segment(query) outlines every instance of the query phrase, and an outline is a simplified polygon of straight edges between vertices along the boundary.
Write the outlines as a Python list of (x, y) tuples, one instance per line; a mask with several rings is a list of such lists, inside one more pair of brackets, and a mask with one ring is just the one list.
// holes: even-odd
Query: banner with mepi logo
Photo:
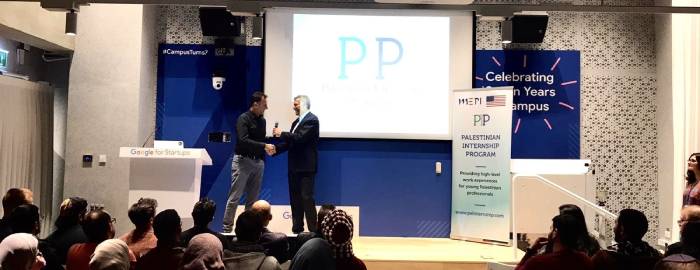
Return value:
[(509, 240), (510, 225), (511, 191), (510, 179), (511, 135), (513, 92), (512, 87), (459, 90), (453, 91), (452, 108), (453, 121), (452, 126), (452, 189), (451, 238), (507, 244)]

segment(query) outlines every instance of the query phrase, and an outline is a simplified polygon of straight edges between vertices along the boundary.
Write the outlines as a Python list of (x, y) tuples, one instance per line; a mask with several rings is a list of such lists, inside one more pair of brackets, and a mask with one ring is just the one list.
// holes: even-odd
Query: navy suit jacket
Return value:
[(319, 139), (319, 120), (313, 113), (309, 112), (299, 124), (299, 118), (293, 122), (290, 130), (294, 132), (282, 132), (280, 137), (282, 142), (276, 146), (278, 154), (288, 150), (288, 170), (295, 173), (304, 172), (308, 172), (313, 173), (317, 172), (318, 145)]

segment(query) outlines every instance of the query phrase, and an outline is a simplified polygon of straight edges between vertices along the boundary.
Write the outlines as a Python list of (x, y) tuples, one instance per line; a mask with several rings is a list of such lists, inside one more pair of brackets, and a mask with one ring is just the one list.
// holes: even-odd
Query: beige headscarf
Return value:
[(124, 241), (117, 239), (110, 239), (102, 242), (97, 246), (93, 254), (91, 255), (91, 259), (89, 264), (90, 270), (130, 270), (130, 260), (128, 247)]
[(223, 262), (223, 247), (221, 241), (214, 235), (207, 233), (203, 233), (197, 235), (191, 239), (187, 248), (183, 256), (181, 270), (224, 270), (225, 266)]
[(0, 259), (1, 265), (0, 269), (23, 270), (40, 269), (45, 265), (45, 261), (38, 251), (38, 240), (33, 235), (25, 233), (16, 233), (8, 236), (0, 243)]

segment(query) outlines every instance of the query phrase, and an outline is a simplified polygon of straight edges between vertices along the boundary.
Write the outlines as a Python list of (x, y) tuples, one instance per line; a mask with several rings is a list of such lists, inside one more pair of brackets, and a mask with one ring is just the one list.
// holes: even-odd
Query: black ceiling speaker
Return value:
[(199, 11), (199, 15), (202, 31), (204, 36), (212, 36), (227, 37), (240, 36), (241, 32), (241, 22), (240, 18), (234, 16), (224, 7), (200, 7)]
[(512, 19), (512, 43), (542, 43), (544, 38), (547, 27), (548, 19), (548, 15), (514, 15)]

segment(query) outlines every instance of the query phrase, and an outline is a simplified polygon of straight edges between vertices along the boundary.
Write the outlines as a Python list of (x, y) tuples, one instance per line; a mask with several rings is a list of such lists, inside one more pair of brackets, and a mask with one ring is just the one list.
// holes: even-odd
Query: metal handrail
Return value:
[(594, 203), (547, 179), (537, 174), (515, 174), (512, 176), (511, 187), (511, 222), (513, 238), (512, 246), (513, 248), (513, 256), (517, 261), (517, 242), (516, 221), (515, 187), (515, 181), (520, 178), (533, 178), (546, 184), (551, 187), (584, 204), (588, 207), (593, 209), (597, 213), (607, 220), (611, 220), (614, 221), (618, 216), (604, 208)]

